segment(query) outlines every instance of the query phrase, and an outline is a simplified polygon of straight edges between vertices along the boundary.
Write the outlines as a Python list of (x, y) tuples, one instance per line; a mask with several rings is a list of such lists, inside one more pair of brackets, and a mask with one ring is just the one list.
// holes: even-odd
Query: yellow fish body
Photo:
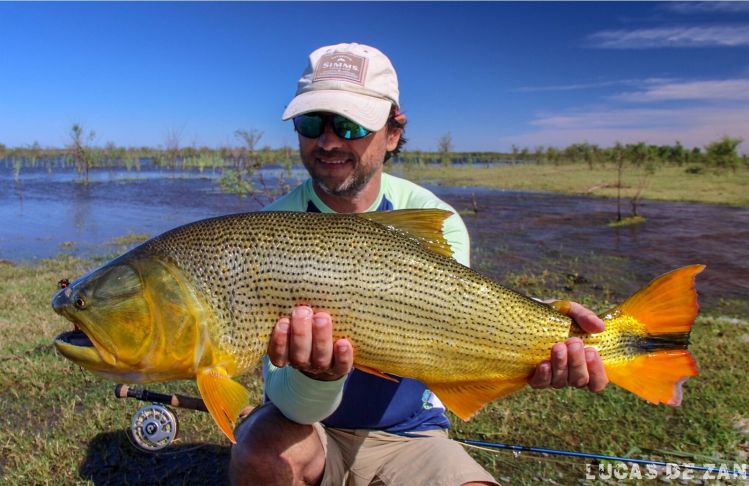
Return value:
[(351, 215), (275, 212), (244, 213), (199, 221), (165, 232), (60, 290), (53, 298), (53, 309), (76, 324), (77, 330), (59, 335), (54, 344), (63, 356), (90, 370), (118, 382), (144, 383), (194, 378), (212, 416), (231, 441), (237, 416), (248, 400), (248, 391), (232, 378), (254, 368), (264, 354), (275, 321), (300, 303), (331, 313), (335, 339), (345, 337), (353, 343), (356, 367), (377, 374), (387, 373), (421, 380), (455, 413), (466, 421), (488, 402), (523, 387), (537, 364), (548, 357), (552, 345), (575, 335), (599, 351), (611, 381), (652, 402), (676, 405), (681, 401), (681, 382), (698, 373), (694, 360), (686, 348), (689, 332), (698, 310), (693, 279), (705, 266), (687, 266), (658, 278), (621, 305), (602, 315), (607, 330), (595, 335), (584, 335), (564, 313), (506, 288), (453, 260), (441, 232), (442, 221), (452, 213), (431, 209), (367, 213)]

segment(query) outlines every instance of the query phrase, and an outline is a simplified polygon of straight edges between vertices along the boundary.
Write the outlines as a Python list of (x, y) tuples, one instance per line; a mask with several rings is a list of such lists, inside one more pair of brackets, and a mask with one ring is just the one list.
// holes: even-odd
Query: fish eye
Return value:
[(86, 305), (86, 304), (83, 298), (79, 297), (77, 297), (74, 303), (75, 306), (79, 309), (84, 309)]

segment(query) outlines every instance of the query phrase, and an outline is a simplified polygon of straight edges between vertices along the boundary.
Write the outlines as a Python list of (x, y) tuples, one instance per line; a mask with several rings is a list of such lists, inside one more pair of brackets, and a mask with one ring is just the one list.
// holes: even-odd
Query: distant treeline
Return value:
[[(212, 148), (206, 147), (174, 147), (164, 148), (142, 147), (119, 147), (111, 142), (103, 147), (85, 145), (82, 132), (73, 128), (73, 144), (63, 148), (44, 148), (36, 144), (30, 146), (9, 148), (0, 143), (0, 160), (19, 169), (25, 166), (76, 167), (81, 175), (93, 168), (116, 168), (139, 169), (142, 162), (147, 160), (157, 166), (178, 169), (196, 168), (227, 169), (246, 171), (269, 165), (292, 166), (301, 163), (298, 150), (290, 147), (272, 148), (268, 146), (257, 149), (255, 145), (263, 132), (238, 130), (237, 135), (245, 141), (245, 146)], [(662, 165), (684, 166), (688, 172), (699, 173), (708, 170), (736, 170), (742, 167), (749, 167), (749, 157), (739, 155), (737, 149), (743, 140), (736, 138), (724, 137), (703, 147), (686, 148), (677, 142), (673, 145), (655, 145), (642, 142), (635, 144), (616, 144), (611, 147), (600, 147), (594, 144), (578, 143), (563, 148), (551, 147), (523, 148), (515, 147), (509, 152), (455, 152), (446, 147), (439, 151), (404, 150), (394, 158), (393, 162), (408, 165), (516, 164), (520, 163), (549, 164), (585, 163), (590, 167), (625, 164), (652, 170)]]

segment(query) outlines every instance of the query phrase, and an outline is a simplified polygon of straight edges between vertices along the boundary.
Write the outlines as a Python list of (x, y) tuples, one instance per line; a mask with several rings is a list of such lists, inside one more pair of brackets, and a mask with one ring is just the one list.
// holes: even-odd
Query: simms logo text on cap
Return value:
[(367, 66), (367, 59), (364, 57), (347, 53), (333, 53), (322, 55), (316, 65), (313, 81), (334, 79), (347, 81), (363, 85), (366, 74)]

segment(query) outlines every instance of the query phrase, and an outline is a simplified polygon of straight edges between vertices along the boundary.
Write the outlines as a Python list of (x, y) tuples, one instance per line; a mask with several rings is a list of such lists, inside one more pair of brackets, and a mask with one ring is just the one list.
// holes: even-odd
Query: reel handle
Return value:
[(117, 384), (114, 389), (114, 393), (117, 398), (134, 398), (139, 400), (164, 404), (172, 406), (176, 408), (183, 408), (208, 412), (207, 408), (204, 402), (201, 398), (186, 396), (178, 394), (167, 395), (150, 391), (146, 389), (131, 388), (127, 385), (121, 384)]

